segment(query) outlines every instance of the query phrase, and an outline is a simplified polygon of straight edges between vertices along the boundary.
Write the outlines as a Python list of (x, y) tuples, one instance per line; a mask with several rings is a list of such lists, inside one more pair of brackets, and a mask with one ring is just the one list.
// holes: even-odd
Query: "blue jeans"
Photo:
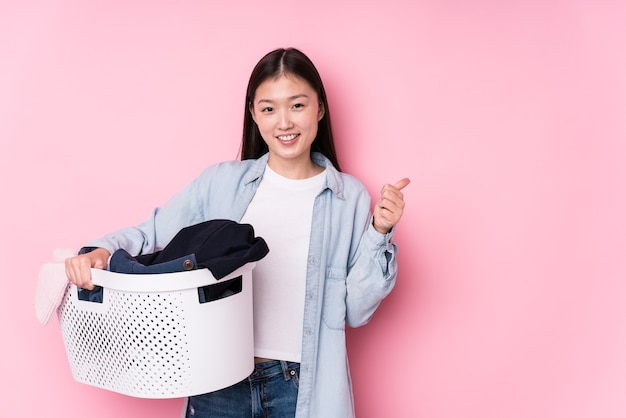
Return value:
[(243, 418), (247, 417), (256, 418), (287, 418), (295, 416), (296, 405), (299, 382), (299, 363), (280, 361), (275, 360), (270, 362), (257, 363), (253, 372), (249, 377), (234, 385), (221, 390), (188, 398), (186, 418)]

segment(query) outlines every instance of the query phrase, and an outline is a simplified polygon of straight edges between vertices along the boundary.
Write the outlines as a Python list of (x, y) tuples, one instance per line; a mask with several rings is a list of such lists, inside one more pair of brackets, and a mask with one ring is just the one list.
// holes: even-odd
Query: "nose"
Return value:
[(278, 128), (282, 130), (284, 130), (288, 129), (292, 127), (292, 124), (289, 115), (290, 114), (286, 111), (281, 111), (279, 114), (278, 124)]

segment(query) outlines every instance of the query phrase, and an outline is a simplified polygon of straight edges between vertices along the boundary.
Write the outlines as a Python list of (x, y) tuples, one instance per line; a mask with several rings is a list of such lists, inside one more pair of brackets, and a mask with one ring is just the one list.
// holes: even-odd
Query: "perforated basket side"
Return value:
[(190, 392), (191, 361), (189, 357), (189, 331), (186, 326), (184, 296), (184, 291), (157, 293), (136, 293), (107, 290), (102, 304), (77, 300), (76, 287), (70, 286), (59, 311), (59, 318), (67, 354), (73, 376), (77, 381), (132, 396), (151, 398), (177, 397)]

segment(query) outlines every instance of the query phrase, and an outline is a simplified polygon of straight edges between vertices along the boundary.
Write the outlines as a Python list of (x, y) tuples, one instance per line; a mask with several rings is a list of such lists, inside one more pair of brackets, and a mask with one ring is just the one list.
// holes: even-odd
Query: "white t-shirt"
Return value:
[(254, 307), (254, 322), (255, 356), (279, 360), (300, 362), (308, 253), (314, 201), (325, 183), (325, 171), (311, 178), (295, 180), (280, 176), (267, 165), (262, 180), (240, 223), (250, 223), (254, 227), (255, 235), (263, 238), (268, 245), (270, 251), (262, 260), (258, 261), (252, 275)]

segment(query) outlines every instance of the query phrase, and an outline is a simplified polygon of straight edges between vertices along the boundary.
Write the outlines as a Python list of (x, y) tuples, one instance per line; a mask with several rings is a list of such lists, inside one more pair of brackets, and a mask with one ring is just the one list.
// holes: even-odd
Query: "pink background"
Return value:
[(360, 177), (375, 196), (382, 185), (408, 175), (413, 181), (406, 189), (407, 211), (397, 232), (400, 269), (397, 286), (367, 327), (348, 332), (357, 411), (361, 418), (400, 417), (451, 418), (626, 417), (626, 163), (626, 8), (621, 1), (398, 1), (313, 2), (102, 1), (0, 1), (0, 253), (1, 417), (156, 417), (178, 417), (181, 400), (139, 400), (73, 382), (56, 318), (46, 328), (37, 322), (32, 305), (37, 273), (56, 247), (77, 248), (88, 239), (140, 220), (211, 163), (238, 156), (245, 84), (253, 65), (265, 52), (284, 45), (302, 48), (318, 66), (328, 89), (343, 169)]

